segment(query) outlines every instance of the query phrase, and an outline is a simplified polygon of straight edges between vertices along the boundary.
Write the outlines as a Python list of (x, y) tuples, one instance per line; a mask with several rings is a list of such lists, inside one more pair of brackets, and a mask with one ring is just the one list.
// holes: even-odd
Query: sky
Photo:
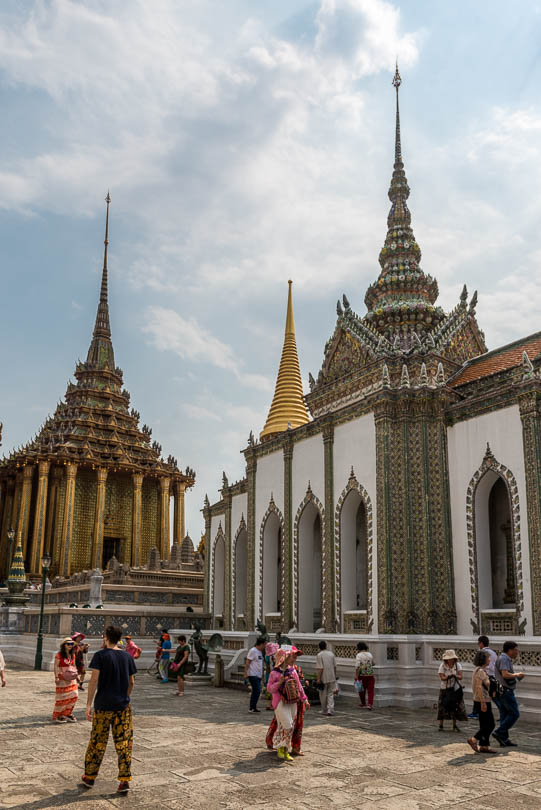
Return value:
[(112, 193), (109, 258), (111, 323), (116, 357), (134, 405), (168, 454), (196, 470), (197, 484), (187, 496), (187, 530), (197, 540), (204, 525), (200, 511), (205, 493), (216, 501), (223, 469), (231, 482), (244, 476), (243, 450), (250, 432), (260, 434), (270, 405), (283, 341), (288, 278), (292, 278), (298, 351), (306, 390), (309, 371), (316, 376), (336, 320), (336, 300), (345, 292), (354, 310), (363, 315), (365, 289), (379, 275), (378, 254), (385, 238), (394, 138), (394, 91), (391, 85), (396, 57), (402, 74), (401, 101), (402, 148), (411, 194), (412, 227), (423, 254), (421, 267), (439, 280), (440, 306), (454, 308), (464, 283), (479, 292), (478, 319), (490, 349), (541, 329), (541, 250), (539, 240), (541, 165), (541, 2), (510, 5), (507, 0), (385, 2), (381, 0), (114, 0), (2, 0), (0, 7), (0, 237), (2, 248), (0, 310), (2, 452), (30, 440), (63, 396), (77, 360), (86, 357), (98, 300), (107, 189)]

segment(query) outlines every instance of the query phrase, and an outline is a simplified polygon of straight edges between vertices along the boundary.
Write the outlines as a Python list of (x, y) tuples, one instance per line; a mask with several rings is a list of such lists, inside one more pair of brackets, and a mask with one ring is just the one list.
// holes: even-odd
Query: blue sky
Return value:
[(205, 492), (214, 501), (224, 468), (232, 481), (243, 476), (242, 449), (251, 430), (258, 434), (266, 420), (281, 350), (288, 278), (293, 278), (298, 347), (304, 380), (320, 368), (324, 344), (334, 328), (336, 299), (345, 291), (355, 311), (364, 313), (364, 291), (378, 273), (377, 257), (385, 235), (393, 155), (394, 93), (391, 82), (396, 55), (401, 69), (402, 140), (414, 230), (423, 253), (422, 268), (439, 280), (441, 306), (453, 308), (464, 283), (479, 291), (478, 317), (491, 348), (540, 329), (539, 187), (541, 179), (541, 3), (461, 2), (354, 0), (258, 0), (184, 0), (3, 1), (0, 7), (0, 237), (3, 255), (0, 330), (3, 381), (0, 408), (5, 452), (31, 437), (62, 395), (78, 358), (86, 355), (95, 316), (102, 256), (105, 194), (111, 188), (110, 301), (114, 347), (133, 403), (165, 451), (197, 470), (197, 485), (188, 498), (188, 529), (195, 539), (203, 525), (199, 512)]

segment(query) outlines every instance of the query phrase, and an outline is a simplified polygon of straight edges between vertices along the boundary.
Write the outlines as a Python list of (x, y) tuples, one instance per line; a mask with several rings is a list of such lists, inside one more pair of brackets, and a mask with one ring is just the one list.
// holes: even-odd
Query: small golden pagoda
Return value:
[(173, 541), (180, 543), (185, 536), (184, 493), (195, 482), (195, 472), (188, 467), (183, 474), (171, 454), (164, 462), (161, 445), (151, 439), (152, 430), (146, 425), (139, 427), (140, 414), (130, 406), (130, 395), (123, 385), (123, 372), (115, 364), (109, 317), (108, 296), (108, 238), (110, 197), (108, 193), (101, 288), (93, 335), (85, 362), (78, 362), (74, 374), (76, 382), (69, 382), (64, 400), (59, 403), (53, 416), (48, 418), (35, 438), (0, 462), (0, 571), (5, 572), (9, 564), (7, 532), (13, 526), (22, 549), (28, 575), (40, 575), (42, 555), (46, 549), (52, 557), (51, 574), (64, 576), (95, 567), (104, 568), (112, 556), (133, 567), (144, 564), (151, 549), (157, 547), (163, 560), (169, 558), (170, 536), (170, 496), (174, 497)]
[(292, 298), (292, 280), (289, 281), (287, 312), (284, 342), (277, 380), (274, 395), (265, 426), (259, 436), (262, 441), (270, 438), (274, 435), (290, 429), (294, 429), (307, 423), (309, 419), (303, 396), (302, 382), (296, 343)]

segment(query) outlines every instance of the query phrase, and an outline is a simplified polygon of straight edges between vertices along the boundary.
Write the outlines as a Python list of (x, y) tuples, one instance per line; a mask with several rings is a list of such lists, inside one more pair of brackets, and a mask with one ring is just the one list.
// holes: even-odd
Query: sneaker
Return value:
[(471, 719), (478, 719), (479, 717), (478, 713), (473, 712), (469, 714), (468, 713), (468, 718)]
[(117, 793), (126, 793), (129, 791), (130, 787), (130, 783), (126, 781), (120, 781), (117, 789)]
[(61, 717), (54, 718), (54, 722), (59, 723), (66, 723), (67, 721), (65, 716), (59, 716)]
[(329, 711), (325, 714), (327, 714), (327, 716), (333, 716), (334, 714), (334, 712)]
[(84, 687), (81, 685), (78, 686), (79, 691), (84, 691)]
[(81, 784), (87, 788), (87, 789), (91, 789), (94, 785), (94, 779), (89, 778), (85, 775), (83, 775), (81, 779)]
[(514, 742), (513, 742), (509, 739), (508, 738), (504, 745), (507, 747), (518, 747), (518, 744)]
[(249, 709), (250, 713), (260, 713), (260, 710), (256, 708), (254, 709)]
[(77, 722), (77, 718), (76, 717), (72, 715), (68, 715), (67, 717), (66, 715), (66, 721), (69, 722), (73, 723)]

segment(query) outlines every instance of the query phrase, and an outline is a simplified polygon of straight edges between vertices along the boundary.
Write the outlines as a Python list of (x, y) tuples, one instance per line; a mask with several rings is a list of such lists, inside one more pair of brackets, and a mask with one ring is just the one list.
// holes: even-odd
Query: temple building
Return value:
[(212, 504), (205, 498), (207, 606), (216, 627), (250, 631), (259, 617), (270, 631), (312, 633), (320, 628), (327, 633), (468, 635), (479, 633), (541, 635), (541, 331), (489, 352), (476, 317), (477, 292), (469, 298), (466, 286), (452, 312), (438, 307), (438, 282), (421, 268), (421, 250), (412, 229), (401, 141), (399, 102), (400, 76), (397, 69), (393, 82), (396, 91), (395, 150), (385, 242), (379, 254), (380, 273), (365, 293), (366, 314), (358, 316), (345, 295), (338, 303), (335, 330), (325, 346), (322, 366), (316, 377), (309, 375), (310, 391), (303, 395), (295, 338), (290, 284), (284, 347), (274, 398), (258, 442), (251, 433), (245, 450), (246, 477), (231, 485), (224, 473), (220, 500)]
[(74, 382), (69, 382), (65, 396), (34, 439), (12, 453), (0, 463), (0, 570), (5, 572), (9, 552), (7, 533), (12, 526), (22, 546), (27, 574), (39, 575), (44, 549), (52, 556), (51, 575), (66, 577), (85, 569), (104, 568), (112, 557), (123, 564), (137, 567), (145, 563), (151, 550), (156, 547), (161, 558), (167, 561), (170, 550), (170, 498), (174, 497), (173, 540), (179, 544), (185, 536), (184, 491), (194, 484), (195, 474), (189, 467), (183, 474), (172, 456), (163, 460), (161, 446), (151, 439), (152, 430), (146, 425), (139, 427), (139, 413), (130, 406), (130, 394), (123, 386), (123, 371), (116, 365), (111, 337), (108, 301), (108, 243), (110, 198), (107, 194), (104, 258), (99, 299), (93, 335), (85, 362), (77, 362)]

